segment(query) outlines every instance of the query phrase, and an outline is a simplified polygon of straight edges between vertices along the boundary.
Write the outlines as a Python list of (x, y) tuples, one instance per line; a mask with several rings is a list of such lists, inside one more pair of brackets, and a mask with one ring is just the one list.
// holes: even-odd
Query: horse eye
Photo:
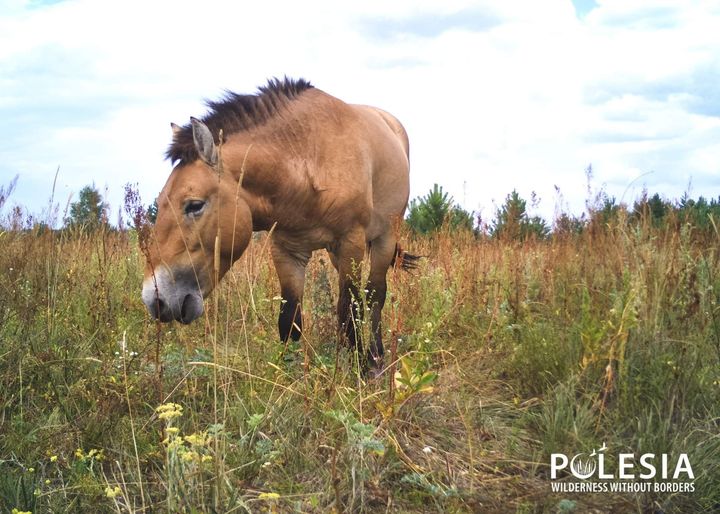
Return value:
[(190, 200), (185, 203), (184, 209), (184, 214), (187, 216), (196, 217), (200, 215), (204, 208), (206, 202), (201, 200)]

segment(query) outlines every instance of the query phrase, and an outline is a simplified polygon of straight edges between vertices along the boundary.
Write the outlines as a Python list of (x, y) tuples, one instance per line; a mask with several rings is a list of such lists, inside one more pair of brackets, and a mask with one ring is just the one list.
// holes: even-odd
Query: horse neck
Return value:
[(227, 144), (223, 149), (223, 159), (225, 171), (231, 173), (236, 183), (242, 181), (239, 191), (239, 195), (249, 206), (253, 220), (253, 230), (268, 230), (278, 218), (274, 206), (283, 203), (283, 198), (288, 198), (297, 193), (298, 187), (302, 187), (303, 180), (298, 175), (293, 166), (289, 166), (284, 158), (285, 152), (275, 144), (257, 139), (252, 141), (237, 141)]

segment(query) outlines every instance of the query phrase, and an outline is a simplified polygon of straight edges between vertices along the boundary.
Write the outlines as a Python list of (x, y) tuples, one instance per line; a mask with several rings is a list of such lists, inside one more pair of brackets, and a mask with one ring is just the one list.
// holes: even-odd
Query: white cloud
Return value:
[(375, 104), (397, 114), (411, 134), (413, 196), (425, 193), (436, 181), (470, 209), (484, 208), (484, 217), (492, 215), (492, 201), (500, 202), (515, 187), (527, 198), (533, 189), (543, 198), (542, 214), (552, 215), (556, 184), (573, 210), (582, 209), (586, 193), (584, 168), (592, 162), (597, 180), (619, 198), (632, 179), (653, 170), (641, 179), (652, 192), (656, 185), (668, 196), (680, 196), (692, 175), (696, 193), (716, 196), (720, 161), (720, 100), (711, 81), (720, 77), (720, 42), (715, 38), (720, 12), (713, 2), (600, 1), (597, 7), (579, 20), (571, 2), (379, 1), (343, 3), (259, 2), (101, 2), (70, 0), (45, 7), (14, 1), (0, 18), (0, 115), (7, 121), (0, 130), (0, 183), (21, 173), (16, 200), (38, 210), (43, 206), (57, 165), (61, 165), (61, 191), (79, 190), (86, 183), (107, 184), (116, 209), (126, 182), (139, 182), (147, 203), (158, 193), (170, 168), (162, 157), (170, 138), (169, 121), (182, 122), (205, 111), (201, 100), (216, 97), (226, 88), (249, 93), (271, 76), (303, 76), (330, 93), (350, 102)]

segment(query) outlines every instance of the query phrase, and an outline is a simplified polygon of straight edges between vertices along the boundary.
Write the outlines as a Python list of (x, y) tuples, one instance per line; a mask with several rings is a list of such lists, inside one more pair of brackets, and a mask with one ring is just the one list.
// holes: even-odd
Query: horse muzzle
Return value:
[(143, 284), (142, 299), (152, 317), (162, 322), (178, 321), (184, 324), (190, 323), (202, 315), (204, 309), (202, 293), (192, 273), (190, 278), (187, 272), (173, 275), (166, 269), (157, 270), (154, 276), (146, 278)]

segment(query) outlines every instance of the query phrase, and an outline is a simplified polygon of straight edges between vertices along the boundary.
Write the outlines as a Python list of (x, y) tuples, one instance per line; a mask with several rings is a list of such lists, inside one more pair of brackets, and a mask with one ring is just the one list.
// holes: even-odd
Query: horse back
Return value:
[(383, 110), (368, 106), (348, 104), (317, 89), (306, 92), (292, 104), (292, 112), (286, 113), (284, 128), (276, 132), (274, 127), (268, 126), (267, 131), (282, 134), (281, 145), (276, 146), (276, 154), (283, 162), (278, 171), (286, 177), (280, 182), (293, 185), (276, 213), (284, 222), (277, 228), (286, 227), (296, 234), (303, 224), (312, 227), (323, 227), (324, 233), (340, 235), (355, 224), (364, 226), (370, 240), (388, 228), (393, 217), (401, 217), (407, 204), (409, 189), (408, 136), (402, 125), (395, 117)]

